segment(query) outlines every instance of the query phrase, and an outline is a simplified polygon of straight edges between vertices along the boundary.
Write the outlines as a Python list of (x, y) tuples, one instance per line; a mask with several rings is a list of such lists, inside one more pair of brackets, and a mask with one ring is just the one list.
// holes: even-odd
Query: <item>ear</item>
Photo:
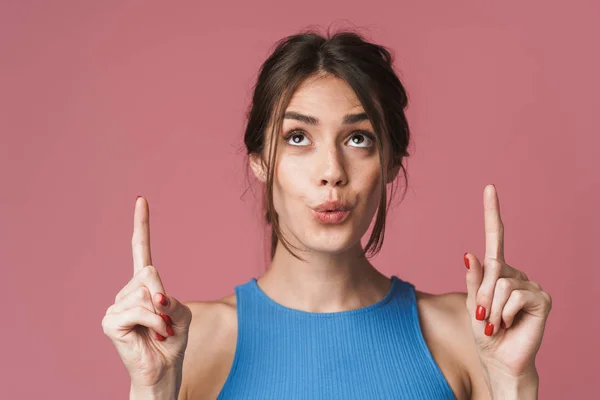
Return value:
[(255, 153), (249, 154), (249, 162), (255, 176), (260, 182), (265, 183), (266, 181), (266, 171), (263, 166), (262, 159), (260, 155)]

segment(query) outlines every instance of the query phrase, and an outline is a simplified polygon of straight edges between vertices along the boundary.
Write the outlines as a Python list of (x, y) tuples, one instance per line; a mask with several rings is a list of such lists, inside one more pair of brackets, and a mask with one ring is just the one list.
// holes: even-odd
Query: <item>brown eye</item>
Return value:
[(356, 146), (353, 147), (369, 147), (372, 145), (373, 141), (366, 133), (354, 133), (349, 142)]
[(287, 134), (284, 138), (284, 139), (287, 143), (292, 145), (295, 146), (306, 146), (310, 143), (302, 144), (302, 143), (306, 141), (302, 140), (306, 138), (306, 137), (303, 132), (297, 131), (292, 131)]
[(364, 137), (362, 136), (357, 136), (359, 135), (355, 136), (354, 135), (353, 139), (362, 139), (358, 141), (357, 140), (353, 140), (353, 143), (358, 144), (362, 143), (364, 141)]

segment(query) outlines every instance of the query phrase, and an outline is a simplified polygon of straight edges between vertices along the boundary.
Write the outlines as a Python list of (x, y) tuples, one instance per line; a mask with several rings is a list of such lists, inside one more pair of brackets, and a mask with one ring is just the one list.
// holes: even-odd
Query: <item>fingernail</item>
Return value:
[(485, 307), (478, 305), (476, 311), (476, 319), (481, 321), (485, 319), (486, 311)]
[(167, 315), (162, 313), (158, 314), (161, 316), (167, 325), (167, 326), (171, 326), (172, 324), (172, 319)]
[(501, 324), (501, 328), (506, 329), (506, 325), (504, 321), (502, 319)]
[(470, 269), (470, 264), (469, 260), (467, 256), (468, 253), (464, 253), (464, 262), (467, 269)]
[(166, 329), (168, 334), (171, 336), (174, 336), (174, 332), (171, 326), (167, 325)]
[(168, 300), (164, 294), (160, 293), (160, 297), (161, 295), (159, 302), (161, 305), (166, 306), (168, 305)]
[(143, 196), (139, 195), (136, 197), (136, 201), (141, 197)]
[(155, 333), (156, 339), (159, 341), (164, 341), (166, 338), (160, 334), (156, 332)]
[(485, 327), (485, 335), (490, 336), (493, 334), (494, 329), (494, 325), (492, 323), (488, 322)]

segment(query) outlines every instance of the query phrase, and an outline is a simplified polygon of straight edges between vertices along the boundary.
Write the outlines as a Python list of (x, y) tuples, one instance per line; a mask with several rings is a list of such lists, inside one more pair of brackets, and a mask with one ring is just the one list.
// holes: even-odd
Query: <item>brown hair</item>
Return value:
[[(358, 33), (346, 30), (331, 35), (328, 31), (325, 37), (311, 29), (285, 38), (277, 42), (274, 50), (261, 67), (247, 115), (247, 124), (243, 140), (248, 154), (262, 154), (265, 147), (266, 132), (269, 126), (272, 130), (267, 163), (260, 157), (266, 172), (266, 185), (264, 196), (267, 223), (272, 226), (270, 255), (273, 259), (278, 240), (297, 258), (301, 259), (290, 247), (298, 248), (290, 243), (282, 234), (273, 202), (273, 180), (278, 138), (283, 122), (283, 115), (295, 91), (306, 79), (316, 76), (332, 75), (343, 80), (353, 89), (369, 118), (378, 138), (377, 143), (381, 165), (382, 194), (373, 230), (364, 251), (372, 256), (378, 253), (383, 243), (386, 215), (389, 208), (387, 201), (387, 187), (390, 171), (394, 169), (402, 169), (405, 182), (408, 183), (406, 170), (402, 164), (404, 159), (410, 155), (407, 151), (410, 137), (409, 127), (404, 111), (408, 102), (407, 94), (392, 66), (393, 57), (387, 48), (367, 41)], [(384, 167), (384, 160), (388, 160), (388, 165)], [(393, 183), (390, 198), (394, 191)]]

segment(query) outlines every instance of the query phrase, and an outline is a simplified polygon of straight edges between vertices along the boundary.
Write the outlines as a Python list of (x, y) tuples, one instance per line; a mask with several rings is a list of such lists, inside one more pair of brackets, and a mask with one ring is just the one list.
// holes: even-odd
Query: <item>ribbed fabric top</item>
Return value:
[(432, 356), (422, 335), (418, 315), (414, 285), (392, 275), (390, 289), (382, 300), (362, 308), (338, 312), (320, 313), (307, 312), (286, 307), (274, 301), (259, 287), (255, 278), (244, 284), (235, 287), (237, 300), (238, 334), (233, 364), (218, 400), (241, 399), (255, 400), (338, 399), (342, 400), (401, 399), (420, 400), (455, 399), (453, 392)]

